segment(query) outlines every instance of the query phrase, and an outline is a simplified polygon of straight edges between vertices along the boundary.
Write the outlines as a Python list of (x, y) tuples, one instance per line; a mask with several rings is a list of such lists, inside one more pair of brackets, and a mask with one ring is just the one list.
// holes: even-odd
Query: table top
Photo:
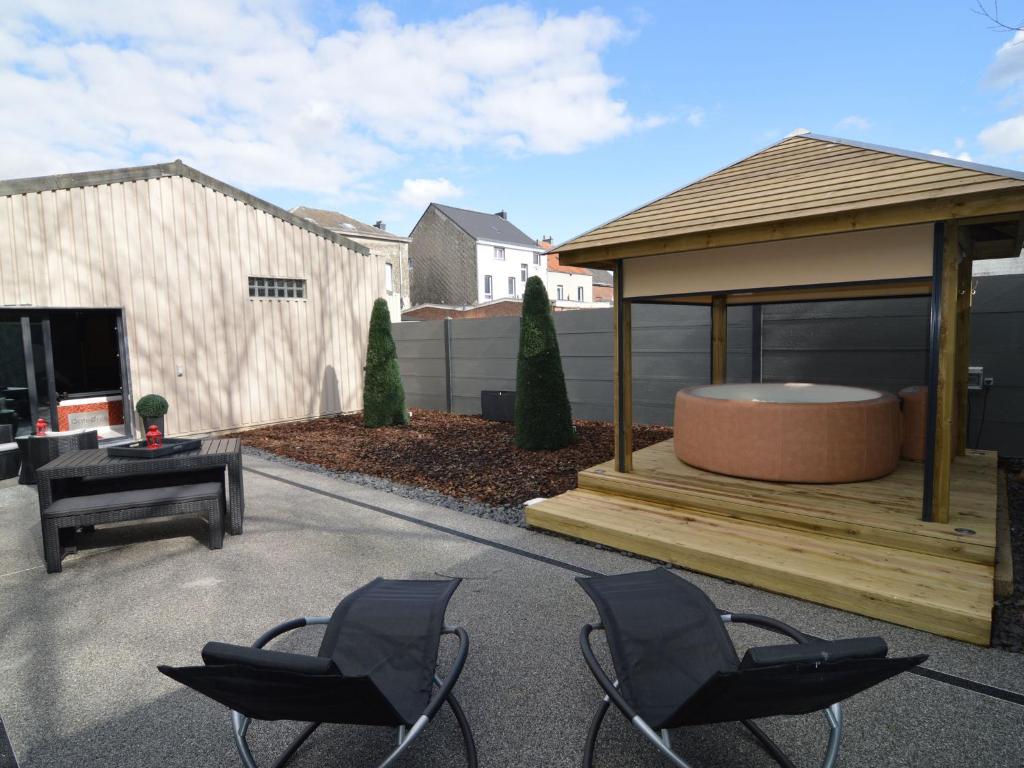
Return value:
[(240, 453), (241, 447), (239, 438), (211, 438), (203, 440), (198, 449), (155, 458), (136, 458), (109, 456), (105, 448), (75, 450), (65, 453), (36, 470), (37, 476), (43, 479), (50, 477), (70, 477), (97, 474), (115, 475), (120, 473), (129, 474), (139, 473), (143, 475), (147, 471), (163, 471), (191, 463), (202, 464), (212, 464)]

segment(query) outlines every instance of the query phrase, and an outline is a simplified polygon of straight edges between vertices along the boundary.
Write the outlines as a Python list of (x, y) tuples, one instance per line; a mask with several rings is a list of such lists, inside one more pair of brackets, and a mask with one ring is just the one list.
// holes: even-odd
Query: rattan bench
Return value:
[(222, 548), (224, 532), (225, 493), (223, 482), (203, 482), (199, 483), (115, 491), (86, 495), (67, 496), (56, 500), (41, 513), (42, 528), (47, 572), (53, 573), (62, 571), (61, 561), (64, 553), (60, 538), (60, 530), (102, 524), (176, 515), (200, 515), (207, 518), (209, 526), (209, 549)]
[(7, 479), (18, 476), (21, 461), (19, 446), (14, 441), (13, 428), (8, 424), (0, 424), (0, 480)]

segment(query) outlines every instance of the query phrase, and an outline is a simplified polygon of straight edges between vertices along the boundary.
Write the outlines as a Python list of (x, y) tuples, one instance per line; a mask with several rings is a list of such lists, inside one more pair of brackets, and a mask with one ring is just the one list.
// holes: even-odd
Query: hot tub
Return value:
[(892, 394), (848, 386), (787, 383), (781, 384), (728, 384), (694, 387), (677, 392), (674, 422), (674, 446), (677, 457), (691, 466), (722, 474), (771, 481), (817, 483), (862, 482), (892, 473), (900, 458), (901, 433), (899, 400)]

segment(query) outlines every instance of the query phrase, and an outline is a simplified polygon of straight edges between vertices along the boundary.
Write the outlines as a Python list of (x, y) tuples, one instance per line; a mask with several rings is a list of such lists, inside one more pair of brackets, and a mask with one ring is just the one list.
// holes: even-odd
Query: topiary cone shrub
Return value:
[(523, 301), (517, 369), (517, 384), (515, 404), (515, 440), (518, 447), (529, 450), (553, 450), (569, 445), (574, 437), (570, 408), (550, 304), (543, 281), (535, 275), (527, 280)]
[(408, 414), (405, 407), (404, 394), (397, 358), (396, 348), (391, 332), (390, 314), (386, 300), (378, 299), (374, 303), (370, 322), (364, 381), (363, 421), (366, 427), (377, 427), (408, 423)]

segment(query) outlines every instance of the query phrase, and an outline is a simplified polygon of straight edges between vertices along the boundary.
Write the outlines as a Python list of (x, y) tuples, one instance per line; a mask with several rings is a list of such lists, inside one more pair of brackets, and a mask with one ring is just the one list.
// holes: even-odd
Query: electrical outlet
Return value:
[(983, 377), (983, 387), (988, 388), (994, 386), (994, 377)]

